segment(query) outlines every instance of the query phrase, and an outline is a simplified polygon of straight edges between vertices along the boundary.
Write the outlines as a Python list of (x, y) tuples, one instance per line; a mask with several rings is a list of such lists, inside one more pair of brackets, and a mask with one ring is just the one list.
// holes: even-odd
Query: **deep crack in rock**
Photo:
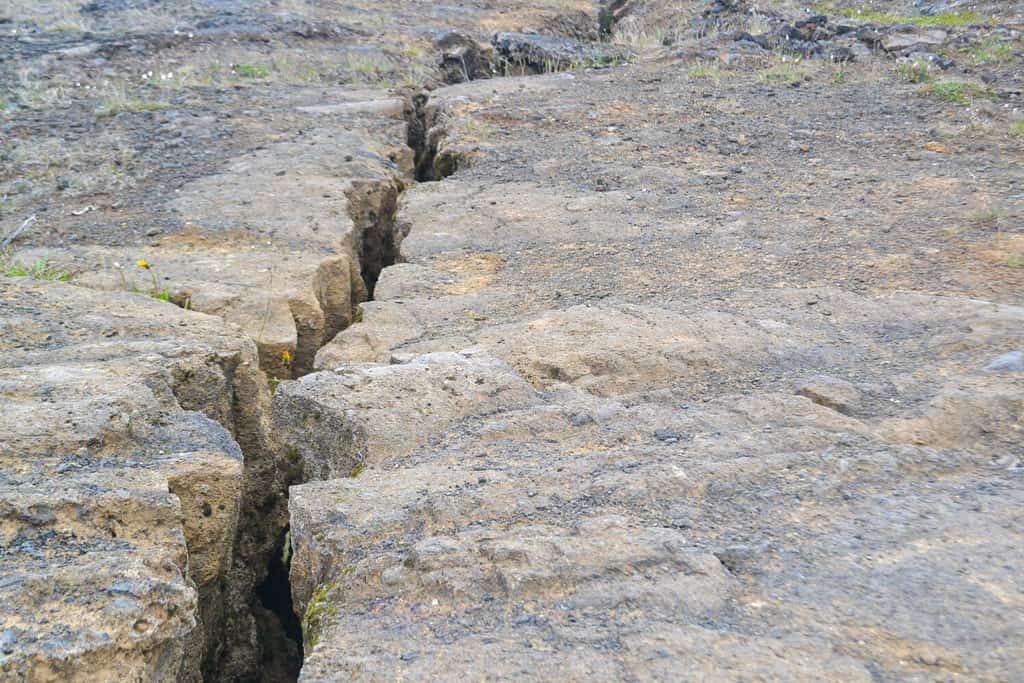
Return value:
[[(696, 670), (784, 680), (1021, 679), (1012, 599), (1019, 566), (1021, 339), (1018, 176), (1021, 12), (979, 2), (957, 27), (860, 19), (845, 1), (829, 17), (779, 3), (627, 1), (437, 4), (357, 1), (338, 9), (309, 3), (199, 3), (163, 26), (162, 3), (100, 0), (59, 19), (24, 3), (0, 19), (3, 220), (38, 211), (40, 221), (16, 242), (26, 263), (54, 263), (78, 285), (0, 276), (0, 679), (310, 682), (373, 678), (672, 679)], [(104, 97), (107, 76), (144, 74)]]

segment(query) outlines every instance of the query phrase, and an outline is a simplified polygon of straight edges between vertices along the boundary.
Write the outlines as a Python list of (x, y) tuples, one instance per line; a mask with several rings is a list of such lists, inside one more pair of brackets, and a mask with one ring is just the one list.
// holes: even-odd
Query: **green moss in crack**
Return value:
[(302, 620), (302, 629), (306, 642), (310, 649), (316, 646), (321, 635), (321, 631), (326, 622), (334, 615), (337, 607), (328, 601), (328, 595), (335, 588), (335, 583), (326, 583), (318, 586), (311, 598)]
[(364, 463), (359, 463), (353, 467), (350, 474), (351, 478), (356, 478), (365, 471), (366, 467)]

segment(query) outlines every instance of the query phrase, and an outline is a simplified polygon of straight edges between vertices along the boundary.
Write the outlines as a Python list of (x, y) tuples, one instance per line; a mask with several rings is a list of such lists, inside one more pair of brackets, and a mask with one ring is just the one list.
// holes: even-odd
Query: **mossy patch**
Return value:
[(336, 606), (328, 600), (329, 593), (335, 588), (336, 583), (326, 583), (318, 586), (311, 598), (302, 620), (302, 629), (305, 640), (309, 648), (315, 647), (319, 640), (324, 624), (336, 613)]

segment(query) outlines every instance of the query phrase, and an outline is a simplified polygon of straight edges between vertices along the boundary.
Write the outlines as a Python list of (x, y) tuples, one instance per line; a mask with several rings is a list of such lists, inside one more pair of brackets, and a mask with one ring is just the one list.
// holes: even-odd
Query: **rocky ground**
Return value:
[(1024, 5), (998, 2), (792, 2), (694, 1), (400, 2), (17, 0), (0, 10), (0, 392), (0, 671), (4, 680), (241, 680), (550, 679), (1009, 681), (1022, 679), (1024, 396)]

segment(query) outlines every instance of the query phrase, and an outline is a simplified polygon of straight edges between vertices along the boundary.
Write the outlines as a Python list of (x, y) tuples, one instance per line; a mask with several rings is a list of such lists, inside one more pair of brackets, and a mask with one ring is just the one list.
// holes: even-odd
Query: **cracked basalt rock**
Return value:
[[(1013, 104), (1019, 93), (1019, 7), (975, 2), (982, 24), (936, 28), (873, 23), (816, 13), (780, 3), (635, 1), (458, 3), (98, 0), (83, 11), (21, 3), (1, 32), (0, 223), (38, 218), (15, 242), (15, 258), (67, 270), (74, 285), (2, 279), (0, 293), (0, 678), (18, 680), (213, 680), (576, 679), (1008, 681), (1023, 679), (1019, 611), (1022, 402), (1019, 231), (1021, 174)], [(891, 68), (891, 59), (921, 59), (993, 86), (967, 106), (930, 97)], [(128, 73), (123, 110), (101, 117), (104, 81)], [(879, 13), (955, 10), (955, 3), (885, 2)]]
[[(473, 161), (439, 182), (416, 185), (404, 197), (406, 263), (385, 269), (360, 320), (318, 351), (315, 375), (277, 389), (275, 419), (291, 426), (297, 457), (341, 463), (291, 488), (292, 590), (306, 645), (301, 680), (479, 677), (830, 680), (924, 680), (949, 673), (994, 680), (1019, 676), (1012, 595), (1022, 533), (1011, 512), (1024, 496), (1008, 453), (1019, 447), (1023, 412), (1019, 373), (985, 368), (1020, 347), (1023, 310), (1012, 303), (878, 286), (870, 291), (801, 242), (810, 234), (836, 248), (840, 238), (815, 223), (728, 222), (717, 208), (723, 189), (707, 189), (706, 177), (723, 178), (739, 194), (757, 191), (748, 167), (732, 172), (735, 152), (699, 156), (708, 176), (657, 159), (678, 144), (688, 166), (698, 158), (674, 119), (663, 134), (581, 116), (566, 126), (568, 101), (623, 108), (618, 86), (593, 75), (452, 86), (431, 96), (448, 147), (476, 146)], [(496, 358), (458, 398), (437, 391), (451, 381), (412, 367), (426, 359)], [(659, 112), (677, 78), (680, 98), (693, 87), (684, 70), (634, 72), (659, 83), (643, 106)], [(530, 387), (531, 401), (503, 404), (488, 386)], [(481, 140), (459, 116), (486, 125), (500, 119), (504, 134)], [(843, 162), (866, 163), (867, 149), (843, 146)], [(794, 95), (781, 117), (797, 118), (807, 95)], [(612, 191), (594, 193), (595, 179), (610, 176), (618, 175)], [(781, 141), (769, 143), (783, 165), (793, 158)], [(317, 423), (336, 436), (316, 443)], [(407, 373), (408, 396), (391, 381)], [(350, 469), (355, 451), (370, 466)], [(571, 153), (587, 142), (595, 157)], [(927, 290), (925, 274), (910, 289)]]
[[(238, 161), (221, 173), (192, 183), (175, 200), (177, 209), (192, 232), (164, 237), (147, 247), (124, 248), (91, 246), (63, 250), (42, 249), (26, 252), (26, 258), (47, 258), (76, 273), (75, 282), (104, 290), (133, 290), (162, 296), (189, 309), (217, 315), (239, 326), (258, 345), (262, 368), (274, 377), (284, 378), (309, 372), (318, 348), (352, 322), (355, 307), (368, 297), (382, 267), (396, 261), (402, 233), (394, 221), (397, 199), (405, 185), (397, 177), (398, 167), (370, 152), (375, 148), (357, 135), (322, 132), (304, 134), (304, 144), (286, 143)], [(359, 163), (345, 163), (336, 152), (338, 145), (361, 158)], [(280, 174), (281, 158), (288, 159), (292, 174)], [(150, 267), (141, 270), (134, 264), (142, 256)], [(323, 205), (323, 210), (310, 209), (311, 200)]]
[(413, 357), (388, 365), (341, 367), (332, 372), (318, 372), (279, 387), (274, 397), (274, 411), (277, 434), (289, 458), (299, 463), (306, 480), (328, 479), (343, 476), (408, 452), (442, 431), (448, 425), (472, 414), (529, 405), (537, 401), (533, 389), (507, 366), (483, 353), (465, 351), (461, 353), (442, 352)]
[(3, 517), (2, 630), (12, 645), (1, 655), (3, 676), (16, 680), (198, 680), (223, 641), (226, 626), (242, 627), (249, 610), (245, 573), (258, 574), (265, 525), (281, 524), (280, 514), (254, 517), (253, 494), (282, 495), (284, 485), (277, 481), (265, 421), (268, 396), (253, 344), (217, 319), (184, 311), (172, 305), (125, 293), (105, 293), (59, 283), (33, 283), (5, 278), (0, 285), (0, 322), (5, 340), (0, 345), (0, 386), (5, 406), (0, 424), (0, 513)]

